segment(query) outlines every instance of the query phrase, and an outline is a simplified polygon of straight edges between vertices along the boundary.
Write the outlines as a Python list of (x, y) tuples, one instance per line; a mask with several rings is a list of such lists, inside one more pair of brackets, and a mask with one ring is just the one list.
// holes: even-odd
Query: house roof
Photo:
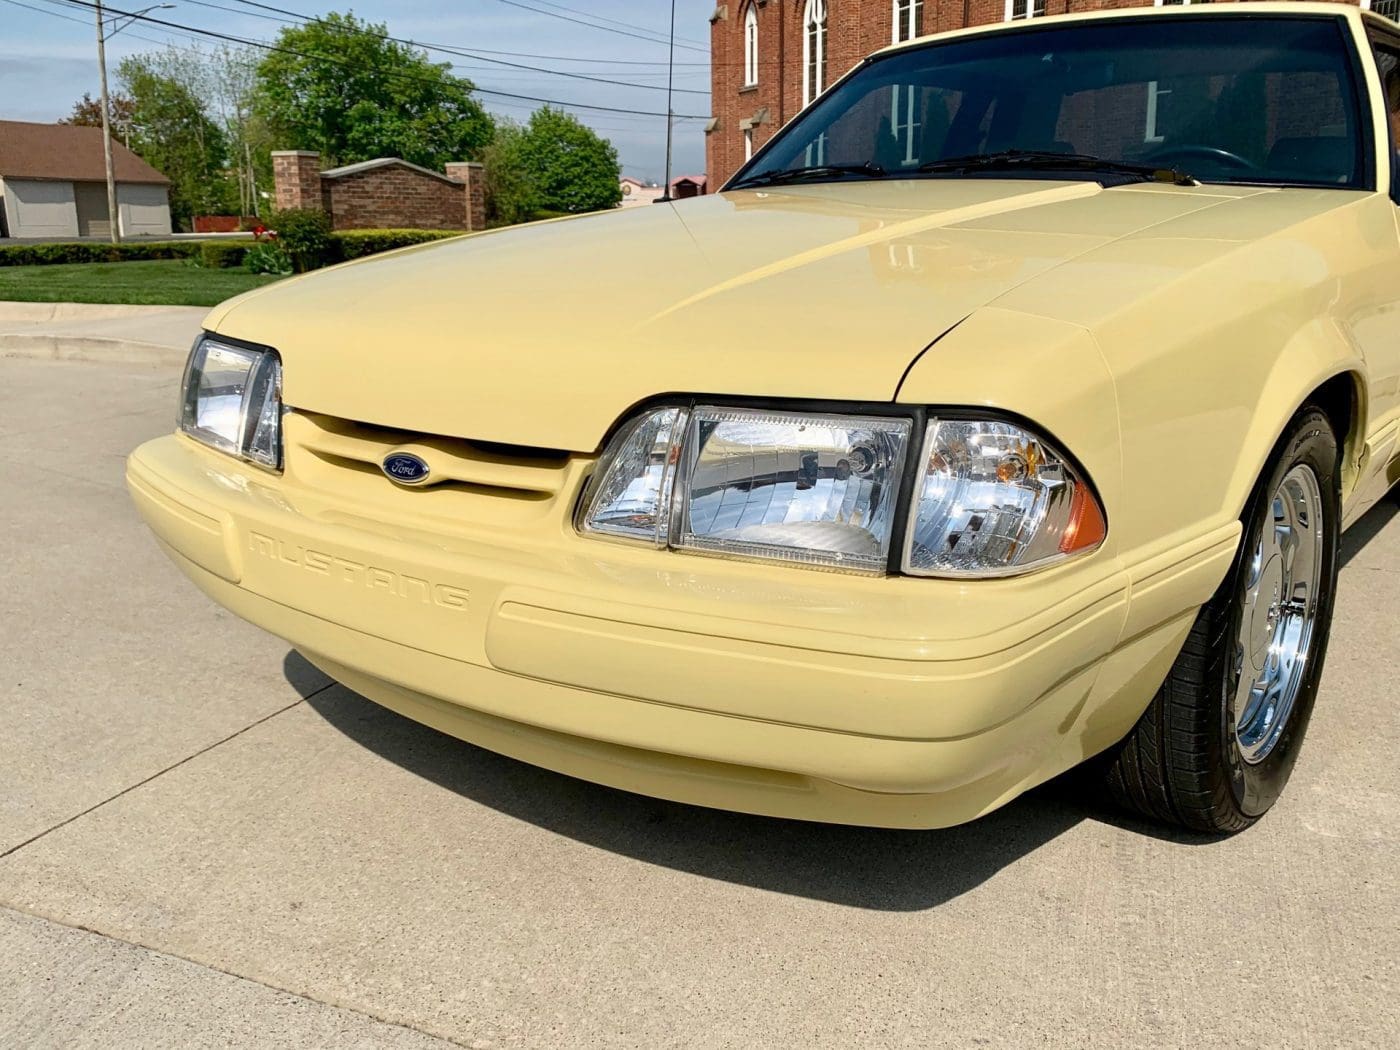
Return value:
[[(0, 120), (0, 177), (63, 181), (105, 181), (106, 173), (101, 128), (70, 125), (45, 124)], [(113, 138), (112, 143), (114, 175), (117, 182), (169, 185), (169, 179)]]
[(680, 175), (675, 177), (671, 180), (670, 187), (674, 188), (679, 184), (683, 182), (688, 182), (700, 186), (705, 186), (708, 177), (704, 174), (696, 175)]
[(386, 166), (398, 166), (430, 176), (444, 182), (453, 183), (457, 181), (444, 174), (399, 158), (385, 157), (350, 164), (320, 172), (321, 178), (335, 179)]

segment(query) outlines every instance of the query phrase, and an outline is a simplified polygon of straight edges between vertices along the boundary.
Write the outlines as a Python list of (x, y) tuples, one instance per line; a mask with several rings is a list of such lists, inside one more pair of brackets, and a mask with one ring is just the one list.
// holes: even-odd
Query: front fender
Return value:
[(932, 345), (912, 364), (895, 397), (904, 403), (999, 412), (1025, 420), (1084, 469), (1103, 503), (1109, 525), (1106, 543), (1097, 556), (1113, 557), (1117, 540), (1116, 519), (1128, 511), (1123, 498), (1122, 449), (1117, 400), (1112, 376), (1090, 332), (1075, 325), (999, 308), (986, 308), (976, 312)]

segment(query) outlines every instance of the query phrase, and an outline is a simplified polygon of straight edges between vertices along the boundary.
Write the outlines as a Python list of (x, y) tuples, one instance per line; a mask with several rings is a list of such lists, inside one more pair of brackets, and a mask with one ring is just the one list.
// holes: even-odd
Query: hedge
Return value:
[[(92, 242), (43, 243), (0, 246), (0, 266), (12, 266), (196, 258), (207, 268), (231, 268), (240, 266), (244, 256), (254, 242), (250, 241), (184, 241), (125, 242), (118, 245)], [(406, 229), (364, 229), (333, 232), (330, 236), (324, 260), (327, 264), (354, 259), (407, 246), (458, 236), (466, 231)]]
[(209, 269), (229, 269), (241, 267), (245, 256), (251, 246), (251, 242), (207, 241), (201, 243), (199, 254), (200, 265)]
[(150, 242), (133, 242), (117, 244), (89, 242), (45, 243), (0, 246), (0, 266), (11, 266), (110, 262), (191, 258), (199, 252), (201, 241), (154, 241)]
[(335, 232), (331, 234), (328, 255), (331, 262), (345, 261), (413, 245), (462, 235), (466, 231), (407, 229), (362, 229)]

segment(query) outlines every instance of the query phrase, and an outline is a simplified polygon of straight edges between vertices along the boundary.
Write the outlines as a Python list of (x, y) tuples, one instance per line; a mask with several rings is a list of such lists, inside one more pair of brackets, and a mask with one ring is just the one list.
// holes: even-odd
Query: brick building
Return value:
[(319, 154), (309, 151), (273, 151), (276, 208), (318, 208), (330, 214), (333, 229), (395, 228), (480, 230), (485, 228), (484, 168), (477, 162), (448, 163), (444, 175), (396, 158), (382, 158), (322, 171)]
[[(711, 17), (712, 82), (712, 117), (706, 129), (707, 170), (710, 188), (718, 188), (757, 149), (814, 97), (867, 55), (896, 41), (983, 24), (1077, 12), (1189, 2), (1184, 0), (891, 0), (719, 0)], [(1393, 0), (1358, 1), (1376, 10), (1400, 6)]]

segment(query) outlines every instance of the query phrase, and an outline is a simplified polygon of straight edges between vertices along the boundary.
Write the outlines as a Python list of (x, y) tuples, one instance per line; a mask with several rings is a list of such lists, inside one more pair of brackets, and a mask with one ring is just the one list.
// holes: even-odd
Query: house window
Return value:
[(1021, 20), (1042, 17), (1046, 14), (1046, 5), (1045, 0), (1006, 0), (1005, 15), (1005, 21)]
[(804, 14), (803, 53), (803, 106), (807, 105), (820, 94), (825, 85), (826, 65), (827, 0), (807, 0)]
[(920, 35), (922, 31), (922, 20), (923, 0), (892, 0), (892, 41), (896, 43), (912, 39)]
[[(1400, 21), (1400, 0), (1372, 0), (1369, 7), (1372, 12), (1395, 21)], [(1367, 6), (1363, 3), (1363, 7)]]
[(745, 128), (743, 132), (744, 154), (744, 158), (746, 162), (752, 158), (754, 145), (753, 140), (753, 128)]
[(755, 3), (749, 3), (744, 18), (744, 83), (746, 87), (755, 86), (758, 82), (758, 17)]

